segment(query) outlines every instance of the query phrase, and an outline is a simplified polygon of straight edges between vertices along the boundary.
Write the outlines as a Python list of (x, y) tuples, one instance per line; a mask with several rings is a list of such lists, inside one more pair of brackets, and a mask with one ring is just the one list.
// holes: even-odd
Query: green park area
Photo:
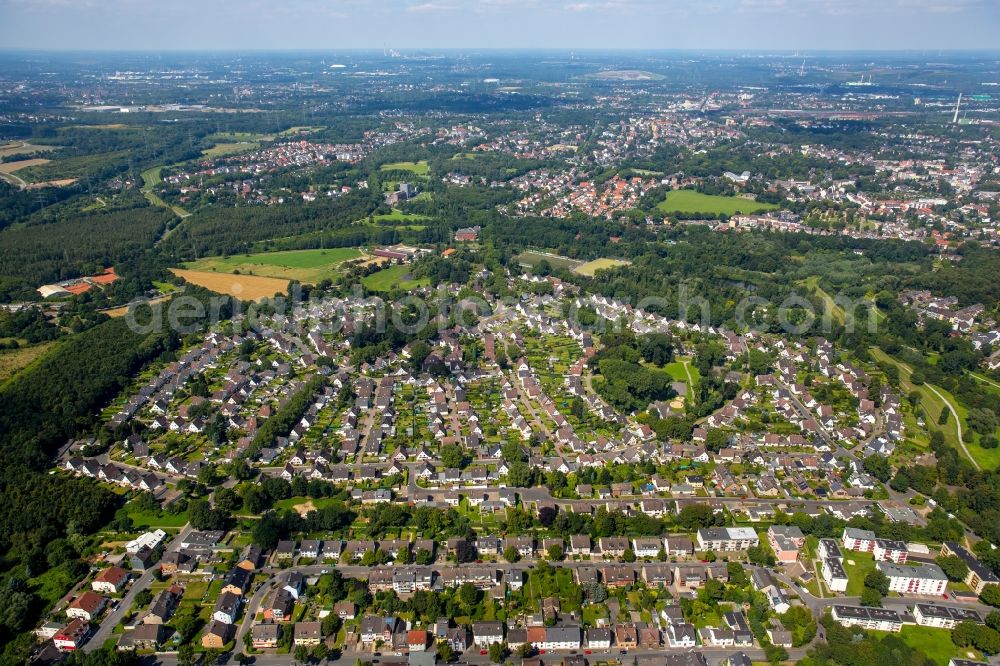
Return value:
[(713, 195), (708, 195), (692, 190), (674, 190), (668, 193), (664, 201), (657, 206), (658, 210), (666, 214), (686, 214), (725, 215), (748, 214), (777, 209), (778, 205), (760, 202), (745, 198)]

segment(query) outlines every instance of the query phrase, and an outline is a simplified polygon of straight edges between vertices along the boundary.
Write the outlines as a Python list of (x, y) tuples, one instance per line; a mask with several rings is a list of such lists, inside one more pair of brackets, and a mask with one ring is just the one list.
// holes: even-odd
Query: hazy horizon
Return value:
[(290, 0), (281, 4), (258, 0), (176, 1), (168, 5), (145, 0), (0, 0), (0, 49), (44, 51), (314, 51), (399, 49), (404, 50), (564, 50), (833, 51), (882, 51), (995, 50), (1000, 23), (1000, 7), (992, 0), (711, 0), (695, 3), (678, 0), (595, 0), (548, 2), (541, 0), (357, 0)]

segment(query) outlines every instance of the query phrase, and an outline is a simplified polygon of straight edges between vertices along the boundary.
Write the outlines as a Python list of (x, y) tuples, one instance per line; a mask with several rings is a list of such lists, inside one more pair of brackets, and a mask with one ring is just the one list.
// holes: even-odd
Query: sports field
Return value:
[(718, 215), (750, 214), (763, 211), (777, 209), (778, 205), (759, 202), (738, 197), (732, 197), (703, 194), (694, 190), (676, 190), (668, 193), (664, 201), (658, 205), (657, 209), (664, 213), (676, 213)]
[(429, 166), (426, 160), (422, 160), (418, 162), (399, 162), (383, 164), (380, 168), (381, 171), (391, 171), (395, 170), (408, 171), (418, 176), (427, 176), (429, 172)]
[(362, 278), (362, 282), (367, 289), (380, 292), (389, 291), (394, 288), (411, 289), (430, 285), (430, 280), (426, 278), (413, 279), (410, 273), (411, 267), (404, 265), (394, 265)]
[(589, 277), (593, 277), (598, 270), (604, 270), (629, 265), (629, 262), (615, 259), (605, 258), (600, 258), (577, 266), (573, 271), (578, 274)]
[(236, 275), (206, 271), (200, 271), (171, 268), (172, 273), (184, 279), (188, 282), (222, 294), (228, 294), (242, 300), (260, 300), (271, 297), (279, 293), (287, 293), (288, 280), (267, 277), (248, 275)]
[(363, 252), (355, 248), (319, 249), (299, 250), (215, 257), (208, 257), (184, 264), (184, 268), (191, 270), (268, 277), (285, 279), (314, 284), (324, 279), (335, 276), (344, 262), (362, 257)]

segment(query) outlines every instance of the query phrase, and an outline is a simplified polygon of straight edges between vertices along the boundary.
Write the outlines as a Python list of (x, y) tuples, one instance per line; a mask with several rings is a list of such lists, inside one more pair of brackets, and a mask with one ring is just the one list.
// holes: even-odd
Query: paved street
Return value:
[[(146, 571), (134, 581), (126, 594), (113, 611), (106, 616), (95, 633), (83, 647), (84, 652), (90, 652), (102, 646), (104, 642), (112, 636), (113, 630), (131, 607), (139, 591), (148, 588), (152, 582), (159, 568), (154, 566)], [(164, 552), (173, 552), (179, 550), (181, 544), (194, 529), (188, 523), (181, 530), (167, 545)]]

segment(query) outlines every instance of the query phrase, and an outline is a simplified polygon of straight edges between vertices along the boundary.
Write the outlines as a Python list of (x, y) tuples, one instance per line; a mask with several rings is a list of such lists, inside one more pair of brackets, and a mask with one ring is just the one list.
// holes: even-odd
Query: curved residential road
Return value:
[(948, 408), (956, 425), (958, 440), (959, 444), (966, 456), (972, 463), (976, 470), (980, 470), (979, 464), (971, 454), (965, 444), (963, 438), (963, 433), (961, 421), (957, 412), (953, 406), (950, 400), (945, 397), (937, 388), (929, 384), (924, 385), (937, 396)]
[[(132, 606), (139, 591), (148, 588), (152, 582), (158, 569), (156, 565), (146, 570), (134, 581), (126, 594), (119, 602), (115, 609), (103, 619), (97, 630), (85, 645), (81, 646), (83, 651), (90, 652), (101, 647), (113, 634), (114, 629)], [(189, 522), (180, 531), (167, 545), (164, 552), (174, 552), (178, 550), (193, 530)]]

